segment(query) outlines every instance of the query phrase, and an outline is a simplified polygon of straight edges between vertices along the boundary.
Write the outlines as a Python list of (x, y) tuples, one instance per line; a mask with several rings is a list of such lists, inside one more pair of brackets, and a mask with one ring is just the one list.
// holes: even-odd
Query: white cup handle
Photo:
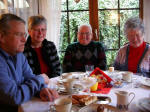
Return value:
[(130, 95), (128, 96), (132, 95), (133, 95), (133, 96), (129, 103), (128, 104), (129, 106), (131, 102), (132, 102), (135, 97), (135, 93), (132, 92), (128, 94)]

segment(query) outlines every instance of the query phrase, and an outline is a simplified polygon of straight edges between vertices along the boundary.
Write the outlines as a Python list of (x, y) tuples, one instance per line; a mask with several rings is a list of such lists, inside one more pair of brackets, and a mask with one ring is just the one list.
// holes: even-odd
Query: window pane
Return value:
[[(81, 12), (69, 12), (69, 29), (68, 31), (68, 26), (67, 13), (65, 12), (62, 13), (61, 23), (61, 27), (60, 40), (60, 46), (59, 46), (61, 50), (65, 50), (67, 48), (68, 44), (72, 43), (73, 42), (77, 41), (77, 36), (76, 38), (77, 34), (76, 36), (77, 31), (77, 27), (82, 24), (88, 24), (89, 22), (89, 12), (87, 11), (83, 11)], [(70, 33), (70, 37), (68, 37), (68, 33)]]
[(121, 39), (120, 45), (123, 46), (126, 42), (127, 44), (127, 40), (125, 36), (124, 37), (124, 32), (123, 31), (124, 25), (127, 19), (133, 16), (134, 16), (138, 17), (139, 15), (139, 10), (124, 10), (120, 11), (120, 27), (121, 31), (120, 35)]
[(67, 13), (62, 13), (61, 22), (60, 36), (60, 46), (59, 46), (61, 50), (65, 50), (68, 45), (68, 28), (67, 21), (68, 23), (67, 18)]
[(120, 0), (120, 8), (138, 8), (139, 6), (139, 0)]
[(59, 55), (59, 59), (61, 64), (63, 63), (64, 55), (65, 55), (65, 51), (61, 51), (57, 54)]
[(110, 8), (117, 8), (118, 6), (118, 0), (98, 0), (98, 7), (99, 9)]
[(75, 41), (77, 41), (77, 37), (76, 33), (77, 35), (77, 30), (78, 26), (84, 24), (88, 24), (89, 22), (89, 12), (87, 11), (83, 11), (81, 12), (70, 12), (69, 15), (70, 19), (69, 17), (70, 21), (70, 24), (69, 22), (70, 27), (70, 31), (71, 43)]
[(106, 51), (106, 55), (107, 63), (108, 67), (113, 65), (115, 59), (117, 54), (117, 50), (115, 51)]
[(73, 0), (69, 0), (69, 10), (88, 10), (89, 8), (88, 9), (89, 4), (88, 6), (88, 0), (79, 0), (81, 1), (77, 3)]
[(66, 1), (68, 0), (62, 0), (61, 5), (61, 9), (62, 11), (67, 10), (67, 6)]
[(117, 11), (99, 11), (99, 22), (100, 26), (99, 24), (100, 30), (100, 41), (102, 41), (106, 47), (107, 49), (111, 49), (118, 48), (118, 39), (119, 41), (118, 34), (118, 16)]

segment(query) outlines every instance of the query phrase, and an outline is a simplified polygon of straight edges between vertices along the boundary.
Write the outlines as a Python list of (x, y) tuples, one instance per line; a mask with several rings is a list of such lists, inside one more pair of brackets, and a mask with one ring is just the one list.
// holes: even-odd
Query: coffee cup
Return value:
[(72, 99), (68, 97), (61, 97), (57, 99), (54, 101), (54, 106), (57, 112), (71, 112), (72, 104)]
[(74, 89), (73, 86), (76, 80), (77, 79), (67, 79), (67, 80), (64, 84), (64, 86), (66, 90), (69, 94), (71, 94), (75, 91), (72, 90)]
[(132, 77), (133, 73), (131, 72), (123, 72), (122, 75), (122, 79), (127, 82), (132, 82)]

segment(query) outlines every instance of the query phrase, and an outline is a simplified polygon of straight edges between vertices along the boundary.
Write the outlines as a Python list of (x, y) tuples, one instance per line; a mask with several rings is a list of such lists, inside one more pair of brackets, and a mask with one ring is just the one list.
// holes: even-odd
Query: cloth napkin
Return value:
[(110, 83), (112, 80), (108, 75), (103, 72), (100, 68), (96, 67), (92, 73), (90, 75), (91, 77), (94, 73), (96, 75), (101, 74), (106, 78), (108, 83)]
[(96, 67), (92, 73), (90, 75), (91, 77), (94, 73), (94, 75), (102, 74), (107, 80), (107, 82), (103, 83), (105, 82), (99, 82), (97, 91), (93, 91), (91, 92), (95, 93), (108, 94), (110, 91), (112, 87), (111, 83), (110, 83), (112, 80), (108, 75), (103, 72), (100, 68)]
[(108, 94), (109, 93), (112, 87), (112, 86), (113, 85), (109, 84), (104, 87), (103, 88), (101, 84), (98, 84), (98, 88), (97, 91), (90, 91), (93, 93)]

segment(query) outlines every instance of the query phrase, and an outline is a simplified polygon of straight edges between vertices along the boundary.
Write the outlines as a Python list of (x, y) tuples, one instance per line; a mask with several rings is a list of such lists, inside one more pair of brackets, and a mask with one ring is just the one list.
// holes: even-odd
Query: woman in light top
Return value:
[(124, 26), (124, 31), (125, 35), (127, 38), (129, 42), (129, 43), (123, 46), (123, 47), (119, 49), (115, 62), (114, 61), (114, 66), (116, 70), (130, 71), (134, 73), (141, 73), (143, 76), (150, 77), (150, 45), (144, 41), (144, 25), (141, 19), (139, 18), (132, 17), (127, 20)]

